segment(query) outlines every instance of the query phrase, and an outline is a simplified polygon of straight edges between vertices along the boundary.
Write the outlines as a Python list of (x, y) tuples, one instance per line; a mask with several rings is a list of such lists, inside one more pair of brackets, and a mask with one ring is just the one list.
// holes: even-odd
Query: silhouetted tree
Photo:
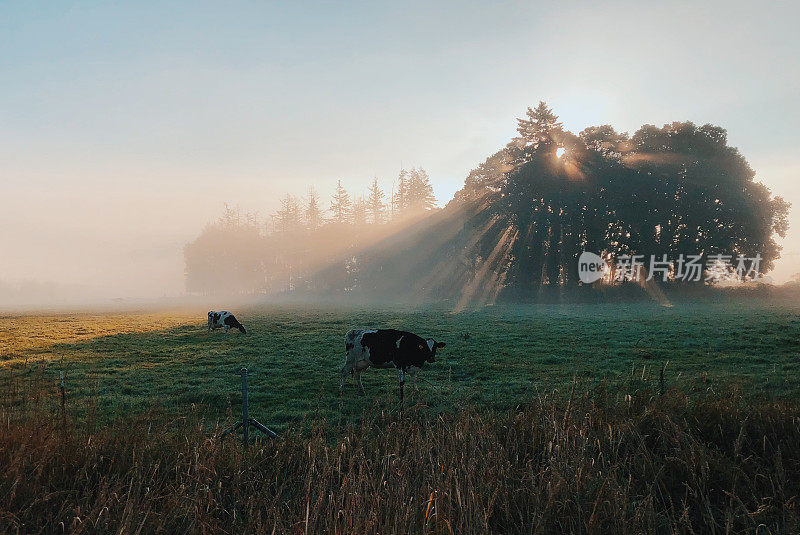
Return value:
[(525, 143), (534, 147), (538, 147), (540, 143), (551, 143), (562, 130), (562, 124), (558, 122), (558, 118), (546, 104), (541, 100), (535, 109), (528, 108), (526, 112), (526, 119), (521, 118), (517, 119), (518, 123), (517, 131), (519, 132), (521, 138)]
[[(520, 159), (509, 173), (498, 207), (508, 206), (510, 221), (520, 232), (512, 251), (515, 262), (509, 279), (516, 288), (524, 287), (535, 294), (541, 284), (564, 286), (575, 282), (575, 268), (581, 249), (613, 255), (630, 254), (661, 258), (665, 254), (674, 261), (680, 254), (699, 254), (704, 266), (709, 255), (724, 254), (762, 257), (762, 268), (769, 269), (780, 250), (772, 236), (785, 233), (788, 204), (779, 197), (771, 198), (768, 188), (753, 181), (754, 173), (736, 149), (727, 146), (725, 130), (709, 124), (699, 128), (688, 122), (665, 125), (662, 129), (646, 124), (630, 138), (608, 126), (586, 128), (578, 138), (560, 131), (558, 143), (569, 148), (563, 159), (555, 158), (549, 144), (527, 145), (525, 158)], [(552, 124), (558, 119), (552, 115), (547, 122)]]
[(629, 150), (628, 144), (629, 138), (626, 133), (617, 133), (613, 127), (609, 125), (596, 126), (588, 127), (579, 133), (579, 138), (587, 148), (595, 151), (607, 157), (614, 157), (619, 158), (624, 151)]
[(467, 176), (464, 189), (460, 192), (461, 196), (471, 197), (475, 195), (482, 195), (488, 192), (498, 192), (505, 183), (507, 173), (513, 169), (515, 160), (519, 157), (523, 145), (521, 141), (512, 141), (499, 151), (490, 156)]
[[(665, 254), (674, 262), (680, 254), (700, 254), (703, 267), (714, 254), (762, 258), (761, 270), (769, 270), (781, 251), (774, 238), (786, 233), (788, 204), (754, 179), (754, 172), (736, 149), (728, 146), (725, 130), (713, 125), (696, 126), (691, 123), (672, 123), (660, 128), (646, 124), (632, 136), (618, 133), (609, 125), (587, 128), (577, 137), (559, 127), (557, 117), (541, 105), (522, 121), (525, 137), (494, 154), (469, 174), (461, 191), (454, 196), (460, 207), (472, 206), (492, 223), (485, 228), (475, 228), (476, 239), (452, 250), (475, 249), (465, 255), (485, 263), (492, 259), (490, 271), (464, 267), (471, 276), (493, 276), (502, 281), (501, 294), (514, 299), (536, 299), (577, 285), (577, 258), (584, 249), (609, 256), (639, 254), (648, 262), (651, 255), (658, 258)], [(491, 286), (491, 281), (471, 282), (471, 286)], [(556, 146), (567, 150), (562, 157), (556, 157)], [(452, 275), (447, 279), (457, 281), (463, 276)]]

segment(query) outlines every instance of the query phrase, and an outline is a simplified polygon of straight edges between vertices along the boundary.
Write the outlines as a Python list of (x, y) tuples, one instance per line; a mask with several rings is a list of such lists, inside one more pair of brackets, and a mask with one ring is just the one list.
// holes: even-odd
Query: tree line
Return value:
[(422, 167), (401, 170), (390, 193), (385, 192), (375, 177), (364, 195), (351, 195), (339, 180), (326, 208), (315, 187), (309, 187), (306, 195), (302, 197), (287, 194), (281, 198), (278, 209), (263, 223), (257, 215), (226, 207), (222, 217), (205, 227), (199, 236), (184, 247), (186, 287), (190, 293), (256, 293), (274, 291), (289, 291), (314, 286), (309, 277), (314, 267), (339, 258), (363, 244), (372, 242), (396, 226), (419, 218), (436, 209), (436, 200), (429, 176)]
[[(227, 216), (186, 247), (187, 287), (190, 291), (247, 291), (298, 290), (313, 293), (358, 293), (377, 299), (400, 295), (420, 301), (451, 300), (461, 305), (502, 301), (527, 301), (585, 291), (577, 270), (580, 253), (588, 250), (606, 258), (634, 255), (657, 258), (698, 255), (704, 267), (713, 255), (760, 257), (760, 272), (770, 271), (781, 251), (776, 239), (786, 234), (790, 204), (761, 184), (743, 155), (728, 143), (726, 130), (716, 125), (675, 122), (661, 126), (645, 125), (632, 134), (617, 131), (610, 125), (591, 126), (577, 134), (567, 131), (546, 103), (541, 102), (517, 120), (517, 135), (468, 174), (462, 187), (444, 209), (429, 218), (435, 203), (427, 175), (420, 169), (402, 172), (389, 198), (375, 181), (365, 194), (354, 198), (338, 183), (326, 212), (315, 192), (302, 199), (285, 196), (268, 232), (246, 221), (232, 224)], [(223, 288), (219, 268), (246, 257), (233, 288)], [(235, 251), (238, 234), (252, 236), (253, 244), (241, 245), (241, 254)], [(666, 284), (680, 284), (673, 269)], [(384, 239), (402, 224), (405, 231)]]
[[(555, 301), (650, 296), (661, 299), (660, 290), (701, 296), (715, 256), (760, 258), (760, 273), (770, 271), (781, 250), (775, 238), (786, 235), (789, 204), (755, 179), (755, 173), (737, 149), (728, 145), (726, 131), (719, 126), (677, 122), (662, 126), (644, 125), (631, 135), (618, 132), (610, 125), (590, 126), (576, 135), (566, 130), (551, 109), (543, 101), (517, 120), (517, 135), (468, 174), (464, 186), (442, 211), (393, 239), (361, 252), (354, 262), (359, 268), (356, 287), (367, 301), (396, 297), (413, 303), (426, 302), (451, 303), (456, 310), (469, 306), (499, 302)], [(577, 260), (585, 250), (610, 260), (636, 256), (678, 261), (666, 269), (666, 281), (651, 281), (643, 291), (636, 282), (587, 285), (580, 280)], [(353, 287), (345, 262), (330, 267), (319, 280), (330, 293)], [(679, 276), (681, 255), (700, 258), (700, 285)]]
[(374, 178), (366, 193), (356, 196), (351, 195), (338, 180), (327, 211), (328, 217), (316, 190), (312, 185), (303, 199), (287, 193), (281, 200), (279, 209), (272, 215), (274, 230), (278, 232), (288, 232), (300, 229), (314, 231), (326, 224), (347, 225), (382, 224), (392, 220), (430, 211), (436, 207), (436, 200), (428, 173), (422, 168), (401, 169), (396, 182), (396, 188), (389, 197), (380, 186), (378, 180)]

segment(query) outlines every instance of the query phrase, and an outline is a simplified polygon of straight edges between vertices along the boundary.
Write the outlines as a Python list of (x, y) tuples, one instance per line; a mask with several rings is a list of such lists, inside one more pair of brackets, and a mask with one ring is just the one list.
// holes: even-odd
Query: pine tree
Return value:
[(380, 224), (384, 222), (385, 218), (385, 211), (386, 207), (384, 201), (385, 194), (384, 193), (379, 186), (377, 178), (374, 178), (373, 182), (368, 191), (367, 206), (367, 212), (370, 218), (371, 223), (376, 224)]
[(352, 209), (352, 203), (349, 195), (339, 180), (334, 194), (332, 198), (330, 210), (333, 214), (332, 222), (339, 224), (349, 223)]
[(358, 226), (362, 226), (366, 225), (367, 221), (367, 203), (363, 195), (353, 201), (352, 208), (352, 221), (354, 225)]
[(300, 207), (297, 199), (291, 195), (287, 194), (280, 202), (280, 209), (274, 214), (275, 230), (278, 232), (289, 232), (299, 230), (301, 218), (300, 215)]
[(402, 215), (408, 208), (408, 197), (409, 175), (405, 169), (401, 169), (397, 181), (397, 187), (393, 195), (392, 201), (393, 215), (398, 216)]
[(322, 217), (321, 210), (319, 206), (319, 197), (313, 186), (308, 189), (306, 206), (304, 212), (304, 216), (305, 222), (309, 230), (314, 231), (322, 224)]
[(558, 122), (558, 118), (546, 104), (541, 100), (534, 111), (529, 106), (526, 113), (527, 119), (517, 118), (518, 124), (517, 130), (520, 134), (520, 138), (533, 147), (538, 147), (541, 142), (547, 144), (553, 141), (554, 136), (562, 131), (562, 123)]
[(407, 180), (406, 209), (415, 212), (432, 210), (436, 204), (436, 200), (430, 180), (425, 170), (421, 168), (416, 168), (409, 171)]

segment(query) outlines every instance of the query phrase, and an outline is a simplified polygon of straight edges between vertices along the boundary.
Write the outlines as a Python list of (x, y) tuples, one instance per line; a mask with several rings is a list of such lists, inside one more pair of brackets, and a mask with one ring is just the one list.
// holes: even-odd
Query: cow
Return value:
[(426, 362), (434, 362), (437, 349), (445, 346), (445, 342), (436, 342), (433, 338), (426, 339), (409, 332), (390, 329), (355, 329), (348, 332), (345, 337), (346, 361), (341, 373), (341, 383), (340, 390), (343, 390), (347, 374), (353, 373), (361, 393), (365, 392), (359, 375), (370, 366), (377, 368), (396, 368), (398, 372), (402, 393), (406, 372), (411, 376), (414, 390), (417, 391), (416, 375)]
[(227, 334), (230, 328), (238, 328), (242, 334), (246, 334), (246, 329), (230, 312), (224, 311), (208, 311), (208, 327), (209, 333), (212, 329), (223, 328)]

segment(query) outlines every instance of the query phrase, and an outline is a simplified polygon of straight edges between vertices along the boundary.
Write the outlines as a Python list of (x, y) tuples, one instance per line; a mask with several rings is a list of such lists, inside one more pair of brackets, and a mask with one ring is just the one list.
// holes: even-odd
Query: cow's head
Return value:
[(435, 357), (437, 348), (445, 347), (446, 344), (443, 342), (437, 342), (432, 339), (426, 339), (427, 345), (429, 351), (429, 355), (426, 360), (429, 362), (435, 362)]

